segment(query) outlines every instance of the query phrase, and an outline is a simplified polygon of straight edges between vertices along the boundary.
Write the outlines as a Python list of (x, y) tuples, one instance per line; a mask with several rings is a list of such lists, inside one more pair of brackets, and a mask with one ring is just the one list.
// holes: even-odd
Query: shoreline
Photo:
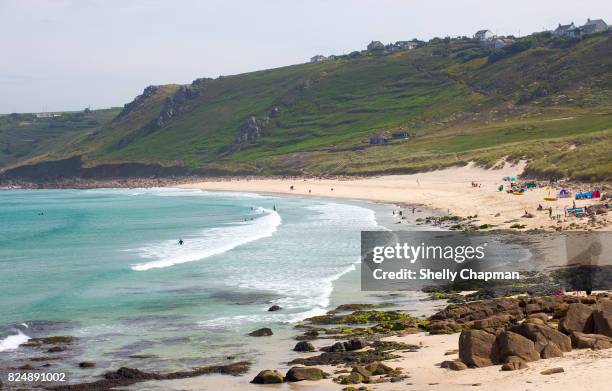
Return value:
[[(359, 200), (393, 204), (409, 208), (425, 208), (466, 219), (477, 226), (497, 229), (594, 230), (603, 230), (612, 226), (612, 221), (606, 214), (598, 215), (597, 221), (565, 215), (565, 208), (574, 206), (581, 207), (602, 205), (603, 199), (575, 200), (571, 197), (547, 201), (545, 197), (558, 192), (560, 187), (566, 187), (575, 192), (589, 189), (588, 186), (561, 182), (556, 190), (543, 187), (528, 190), (521, 195), (515, 195), (499, 190), (499, 186), (508, 186), (503, 177), (519, 177), (525, 166), (524, 162), (514, 166), (507, 165), (498, 169), (485, 169), (470, 165), (410, 175), (394, 175), (360, 178), (325, 179), (307, 178), (240, 178), (213, 180), (179, 184), (179, 188), (213, 191), (227, 191), (290, 195)], [(600, 185), (604, 194), (610, 189), (609, 185)]]

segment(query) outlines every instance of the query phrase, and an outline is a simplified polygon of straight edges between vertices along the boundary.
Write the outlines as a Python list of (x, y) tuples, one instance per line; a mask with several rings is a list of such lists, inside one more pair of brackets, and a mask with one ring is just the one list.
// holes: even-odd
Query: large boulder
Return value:
[(571, 336), (572, 346), (579, 349), (584, 349), (589, 348), (595, 350), (607, 349), (612, 348), (612, 338), (604, 335), (596, 334), (588, 334), (577, 332), (572, 332)]
[(462, 332), (459, 338), (459, 357), (462, 362), (471, 367), (483, 367), (492, 365), (498, 361), (498, 355), (495, 341), (497, 340), (495, 335), (482, 330), (467, 330)]
[(366, 367), (359, 365), (357, 365), (352, 367), (351, 373), (356, 373), (360, 375), (362, 379), (362, 382), (368, 383), (370, 381), (370, 377), (372, 374)]
[(313, 367), (301, 367), (295, 366), (290, 368), (285, 377), (285, 381), (293, 382), (307, 380), (320, 380), (325, 378), (326, 376), (324, 372), (321, 369)]
[(259, 372), (257, 376), (250, 383), (259, 384), (274, 384), (283, 383), (284, 377), (282, 373), (276, 370), (272, 370), (266, 369), (268, 370), (263, 370)]
[(598, 304), (593, 312), (594, 333), (599, 334), (605, 335), (612, 338), (612, 300), (607, 300), (599, 303)]
[(315, 346), (310, 342), (308, 341), (299, 341), (295, 346), (293, 350), (299, 352), (312, 352), (316, 350)]
[(259, 329), (258, 329), (249, 333), (248, 335), (250, 336), (257, 337), (266, 336), (270, 336), (274, 334), (270, 328), (261, 328)]
[(366, 342), (365, 344), (364, 340), (358, 339), (353, 339), (343, 343), (344, 346), (346, 351), (352, 351), (362, 349), (366, 347)]
[(582, 333), (593, 333), (593, 309), (585, 304), (577, 303), (571, 303), (565, 316), (559, 323), (559, 330), (568, 335), (575, 331)]
[(529, 339), (534, 342), (536, 350), (541, 354), (547, 345), (554, 345), (562, 352), (570, 352), (572, 347), (570, 337), (546, 325), (530, 323), (523, 322), (525, 323), (510, 328), (509, 331), (519, 334)]
[(520, 358), (527, 362), (535, 361), (540, 358), (540, 353), (536, 350), (534, 342), (527, 338), (519, 334), (508, 331), (503, 331), (497, 338), (496, 343), (499, 356), (502, 360), (510, 356), (515, 356)]

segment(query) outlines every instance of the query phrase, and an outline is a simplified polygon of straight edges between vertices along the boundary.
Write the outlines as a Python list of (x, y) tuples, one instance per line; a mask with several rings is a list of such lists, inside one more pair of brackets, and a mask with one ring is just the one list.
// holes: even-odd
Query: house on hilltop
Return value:
[(481, 30), (477, 31), (474, 35), (474, 39), (478, 40), (479, 41), (486, 41), (495, 38), (495, 34), (491, 31), (487, 29), (485, 30)]
[(311, 63), (324, 61), (327, 60), (327, 57), (322, 55), (314, 55), (310, 60)]
[(578, 37), (581, 35), (581, 29), (576, 27), (574, 23), (572, 21), (572, 23), (565, 25), (563, 25), (559, 24), (557, 28), (553, 31), (553, 34), (557, 36)]
[(587, 21), (584, 25), (580, 27), (582, 30), (584, 34), (592, 34), (602, 32), (608, 30), (609, 26), (602, 19), (598, 19), (590, 20), (592, 19), (587, 19)]
[(408, 132), (404, 131), (394, 131), (392, 134), (392, 138), (395, 139), (406, 139), (409, 137)]
[(414, 49), (417, 47), (417, 43), (410, 41), (398, 41), (393, 45), (399, 49), (410, 50)]

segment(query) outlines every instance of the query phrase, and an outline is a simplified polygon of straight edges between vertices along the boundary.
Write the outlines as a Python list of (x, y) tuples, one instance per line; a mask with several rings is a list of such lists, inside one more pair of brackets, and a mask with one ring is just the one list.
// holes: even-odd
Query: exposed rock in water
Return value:
[(299, 352), (312, 352), (316, 350), (315, 346), (310, 342), (308, 341), (299, 341), (295, 346), (293, 350)]
[(283, 308), (278, 305), (271, 305), (273, 306), (269, 307), (268, 311), (272, 312), (281, 310)]
[(80, 362), (79, 365), (80, 368), (93, 368), (95, 367), (95, 363), (91, 362)]
[(268, 370), (263, 370), (259, 372), (251, 382), (255, 384), (274, 384), (283, 383), (284, 377), (282, 373), (276, 370), (272, 370), (266, 369)]
[(307, 380), (319, 380), (323, 379), (327, 377), (325, 373), (321, 369), (317, 368), (307, 367), (291, 367), (285, 377), (285, 381), (293, 382)]
[(251, 336), (255, 337), (270, 336), (274, 334), (270, 328), (260, 328), (249, 333), (248, 335)]

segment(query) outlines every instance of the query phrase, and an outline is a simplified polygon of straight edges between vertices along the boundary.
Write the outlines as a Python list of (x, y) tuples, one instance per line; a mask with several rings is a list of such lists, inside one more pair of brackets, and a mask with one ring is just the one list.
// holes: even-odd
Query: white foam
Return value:
[(150, 188), (132, 188), (118, 189), (114, 188), (110, 189), (89, 189), (83, 191), (89, 194), (100, 194), (117, 195), (134, 196), (149, 195), (165, 197), (188, 197), (192, 196), (203, 197), (232, 197), (239, 198), (272, 199), (276, 197), (264, 196), (255, 193), (233, 192), (227, 192), (207, 191), (199, 189), (189, 189), (166, 187), (154, 187)]
[(16, 334), (10, 335), (0, 341), (0, 352), (14, 350), (18, 348), (22, 344), (28, 341), (31, 338), (20, 331), (18, 329)]
[(170, 240), (136, 249), (139, 253), (140, 257), (153, 260), (135, 265), (131, 268), (136, 271), (143, 271), (155, 268), (163, 268), (183, 263), (197, 261), (216, 255), (224, 253), (244, 244), (262, 239), (273, 235), (282, 222), (281, 216), (275, 211), (261, 208), (257, 208), (254, 212), (262, 216), (249, 221), (237, 223), (230, 226), (213, 228), (202, 231), (198, 236), (186, 238), (184, 246), (179, 246), (175, 240)]

